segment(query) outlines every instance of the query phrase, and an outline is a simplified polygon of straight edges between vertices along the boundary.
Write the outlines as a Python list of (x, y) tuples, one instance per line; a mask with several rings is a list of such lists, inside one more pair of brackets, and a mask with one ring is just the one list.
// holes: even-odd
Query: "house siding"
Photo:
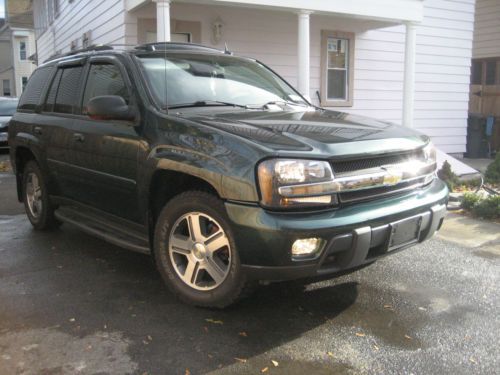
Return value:
[(476, 8), (474, 37), (473, 54), (473, 58), (479, 58), (500, 57), (500, 0), (477, 0)]
[[(415, 127), (433, 138), (434, 142), (446, 153), (465, 153), (469, 82), (474, 20), (475, 0), (424, 0), (424, 20), (417, 28), (416, 84), (415, 101)], [(339, 107), (335, 109), (401, 123), (404, 70), (405, 27), (379, 22), (326, 16), (313, 14), (311, 18), (310, 97), (317, 103), (316, 91), (320, 89), (321, 30), (328, 30), (352, 32), (356, 33), (353, 107)], [(291, 12), (267, 11), (255, 9), (180, 3), (173, 2), (171, 6), (171, 19), (201, 22), (203, 44), (224, 48), (224, 41), (236, 53), (257, 58), (275, 70), (293, 85), (297, 85), (297, 15)], [(153, 2), (133, 12), (125, 12), (123, 0), (92, 0), (69, 3), (65, 0), (61, 5), (61, 14), (39, 39), (38, 44), (40, 61), (46, 59), (55, 51), (68, 52), (71, 41), (78, 38), (85, 32), (92, 28), (92, 43), (98, 43), (137, 44), (138, 18), (155, 19), (156, 7)], [(221, 43), (214, 45), (211, 39), (211, 24), (218, 16), (224, 21), (224, 35)]]
[(126, 13), (123, 0), (98, 0), (76, 1), (69, 3), (68, 0), (63, 0), (60, 4), (60, 14), (47, 28), (39, 37), (37, 42), (39, 62), (45, 61), (52, 55), (58, 52), (62, 53), (70, 51), (71, 41), (78, 40), (77, 46), (81, 49), (81, 42), (83, 33), (91, 30), (91, 44), (123, 44), (125, 37), (125, 15)]

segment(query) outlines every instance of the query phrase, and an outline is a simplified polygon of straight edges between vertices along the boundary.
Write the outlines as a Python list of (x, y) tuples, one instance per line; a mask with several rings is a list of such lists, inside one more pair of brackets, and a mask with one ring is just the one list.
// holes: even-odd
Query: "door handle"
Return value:
[(73, 136), (73, 140), (76, 142), (84, 142), (85, 138), (83, 134), (79, 133), (74, 133)]
[(35, 126), (33, 130), (34, 133), (38, 135), (41, 135), (42, 133), (42, 128), (38, 126)]

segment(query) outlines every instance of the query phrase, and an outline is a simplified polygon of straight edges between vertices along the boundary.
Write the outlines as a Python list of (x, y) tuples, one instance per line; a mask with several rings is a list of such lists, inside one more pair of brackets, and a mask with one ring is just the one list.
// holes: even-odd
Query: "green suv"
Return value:
[(256, 60), (193, 44), (166, 43), (142, 45), (130, 50), (116, 50), (105, 45), (54, 58), (40, 66), (31, 76), (9, 128), (10, 157), (16, 174), (19, 201), (24, 202), (28, 218), (36, 229), (50, 229), (66, 222), (123, 248), (150, 254), (168, 287), (182, 300), (198, 306), (223, 307), (235, 302), (251, 284), (296, 279), (322, 279), (364, 267), (381, 257), (430, 238), (442, 225), (448, 197), (447, 187), (436, 176), (436, 152), (428, 137), (412, 130), (376, 120), (315, 107), (273, 71)]

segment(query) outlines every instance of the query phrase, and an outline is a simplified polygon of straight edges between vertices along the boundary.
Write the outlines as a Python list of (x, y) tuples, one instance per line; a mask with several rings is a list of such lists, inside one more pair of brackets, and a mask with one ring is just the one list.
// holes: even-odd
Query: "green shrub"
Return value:
[(486, 180), (487, 182), (492, 183), (500, 183), (500, 152), (498, 152), (495, 159), (488, 167), (485, 174)]
[(481, 198), (478, 194), (472, 193), (465, 193), (463, 196), (462, 207), (465, 209), (470, 210), (474, 208), (481, 200)]
[(439, 178), (445, 182), (448, 187), (449, 191), (453, 191), (455, 187), (459, 184), (459, 180), (457, 175), (452, 171), (451, 166), (448, 162), (449, 161), (445, 161), (442, 166), (442, 167), (437, 173)]
[(481, 201), (473, 207), (474, 214), (480, 217), (487, 219), (500, 219), (500, 196), (496, 195), (497, 196), (491, 196)]

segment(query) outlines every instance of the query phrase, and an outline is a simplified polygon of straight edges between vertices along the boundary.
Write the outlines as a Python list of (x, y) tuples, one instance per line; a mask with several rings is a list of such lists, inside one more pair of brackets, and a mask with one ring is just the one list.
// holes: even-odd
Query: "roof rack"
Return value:
[(92, 45), (88, 47), (76, 50), (73, 50), (69, 52), (60, 54), (56, 54), (51, 56), (46, 60), (45, 59), (44, 63), (47, 62), (60, 58), (75, 55), (81, 53), (94, 51), (98, 51), (113, 50), (113, 47), (109, 45), (105, 45), (100, 44), (96, 45)]
[(215, 48), (207, 47), (202, 45), (190, 43), (174, 42), (160, 42), (156, 43), (150, 43), (139, 45), (134, 48), (138, 50), (151, 51), (162, 51), (177, 50), (206, 51), (222, 53), (224, 52)]

